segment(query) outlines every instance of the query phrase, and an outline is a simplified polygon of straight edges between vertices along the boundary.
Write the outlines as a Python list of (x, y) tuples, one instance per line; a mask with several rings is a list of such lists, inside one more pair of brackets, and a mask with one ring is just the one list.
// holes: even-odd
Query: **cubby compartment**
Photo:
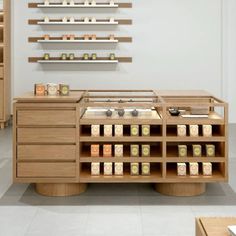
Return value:
[(225, 157), (226, 142), (214, 142), (210, 141), (208, 142), (167, 142), (167, 158), (170, 158), (179, 157), (178, 152), (178, 145), (186, 145), (187, 147), (187, 157), (193, 157), (193, 149), (192, 145), (201, 145), (202, 151), (202, 155), (198, 158), (204, 157), (202, 158), (207, 157), (206, 149), (206, 145), (214, 145), (215, 147), (215, 156), (210, 158), (219, 157)]
[[(225, 133), (225, 125), (214, 124), (210, 125), (211, 124), (207, 125), (211, 131), (211, 135), (208, 136), (212, 137), (224, 137)], [(167, 125), (166, 131), (167, 137), (176, 137), (180, 138), (185, 136), (178, 136), (178, 125), (172, 124), (174, 125)], [(204, 125), (198, 125), (198, 131), (199, 137), (203, 137), (205, 136), (203, 131)], [(183, 125), (186, 127), (186, 137), (190, 137), (191, 136), (190, 131), (190, 125), (182, 124)]]
[[(131, 145), (138, 145), (139, 149), (139, 153), (137, 157), (142, 157), (142, 145), (146, 145), (150, 146), (150, 157), (162, 157), (162, 144), (161, 142), (157, 142), (149, 143), (151, 142), (133, 143), (126, 143), (128, 142), (123, 143), (111, 142), (107, 143), (99, 142), (94, 143), (86, 142), (81, 142), (80, 147), (81, 154), (81, 158), (86, 157), (91, 157), (91, 145), (99, 145), (99, 157), (110, 158), (108, 157), (104, 157), (103, 153), (103, 149), (104, 145), (111, 145), (112, 149), (112, 155), (109, 157), (115, 157), (115, 145), (123, 145), (123, 157), (133, 157), (131, 154)], [(147, 158), (149, 157), (144, 157)]]
[[(148, 125), (148, 127), (150, 134), (144, 136), (142, 132), (143, 127), (140, 123), (140, 125), (138, 125), (138, 137), (145, 137), (149, 136), (154, 137), (161, 137), (162, 135), (162, 125)], [(92, 133), (92, 125), (81, 125), (80, 132), (81, 137), (88, 137), (93, 136)], [(131, 133), (131, 129), (132, 125), (130, 125), (124, 124), (123, 126), (122, 124), (123, 135), (119, 136), (118, 137), (129, 137), (133, 137)], [(99, 135), (95, 137), (102, 137), (106, 136), (104, 133), (104, 124), (98, 124), (99, 128)], [(112, 125), (112, 137), (116, 137), (118, 136), (116, 134), (115, 129), (116, 125)], [(146, 124), (145, 126), (147, 126)]]
[[(174, 162), (168, 162), (166, 168), (167, 178), (186, 178), (190, 179), (205, 178), (206, 180), (210, 178), (221, 179), (222, 179), (226, 178), (226, 174), (225, 163), (217, 162), (213, 162), (211, 163), (212, 167), (212, 175), (203, 175), (203, 162), (197, 162), (199, 171), (198, 170), (198, 175), (190, 175), (190, 162), (186, 162), (186, 175), (180, 176), (178, 174), (178, 163)], [(181, 163), (183, 162), (178, 162)]]
[[(92, 174), (92, 164), (93, 163), (88, 162), (86, 163), (81, 163), (80, 174), (81, 178), (80, 179), (81, 182), (97, 182), (95, 181), (107, 182), (111, 181), (112, 182), (120, 182), (118, 181), (127, 182), (138, 182), (139, 178), (142, 177), (144, 182), (159, 182), (159, 181), (163, 176), (163, 172), (162, 163), (150, 163), (150, 174), (146, 175), (145, 176), (142, 172), (142, 163), (125, 163), (127, 162), (122, 163), (123, 165), (123, 174), (117, 175), (115, 175), (115, 163), (112, 163), (112, 173), (113, 174), (109, 175), (104, 174), (104, 164), (107, 161), (103, 162), (94, 162), (94, 163), (99, 169), (98, 173), (94, 174)], [(131, 165), (133, 164), (138, 165), (138, 174), (134, 175), (131, 172)]]

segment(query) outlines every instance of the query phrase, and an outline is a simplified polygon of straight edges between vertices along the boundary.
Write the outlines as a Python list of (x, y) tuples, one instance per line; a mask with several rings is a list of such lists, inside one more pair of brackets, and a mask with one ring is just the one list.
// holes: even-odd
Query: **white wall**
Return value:
[[(14, 81), (13, 92), (14, 97), (33, 89), (33, 84), (40, 82), (68, 82), (72, 88), (84, 89), (89, 88), (105, 89), (112, 88), (134, 88), (177, 89), (202, 89), (207, 90), (221, 97), (227, 97), (233, 105), (233, 91), (232, 86), (236, 83), (231, 79), (233, 72), (233, 63), (235, 63), (233, 52), (227, 56), (227, 60), (232, 60), (225, 70), (222, 52), (223, 39), (222, 34), (222, 0), (133, 0), (133, 9), (121, 9), (117, 12), (93, 11), (89, 14), (89, 10), (77, 11), (67, 9), (65, 15), (62, 10), (52, 13), (48, 10), (44, 12), (38, 9), (27, 9), (27, 1), (13, 0), (13, 15), (14, 35), (13, 43)], [(125, 43), (119, 44), (118, 48), (111, 48), (107, 45), (105, 50), (100, 50), (101, 53), (115, 51), (117, 55), (133, 56), (133, 64), (121, 64), (116, 68), (104, 66), (100, 69), (96, 67), (58, 66), (51, 67), (28, 63), (28, 56), (41, 56), (45, 51), (49, 51), (53, 55), (58, 53), (59, 46), (49, 47), (43, 47), (37, 44), (29, 44), (26, 39), (30, 36), (40, 36), (46, 32), (55, 35), (60, 35), (64, 33), (65, 28), (42, 28), (38, 26), (29, 26), (27, 22), (29, 18), (39, 18), (48, 15), (56, 17), (66, 15), (106, 17), (115, 15), (119, 18), (130, 18), (134, 20), (132, 26), (119, 26), (116, 32), (113, 28), (106, 31), (102, 27), (96, 32), (96, 28), (90, 28), (89, 34), (94, 32), (101, 35), (115, 32), (119, 35), (133, 36), (133, 44)], [(81, 53), (85, 51), (93, 52), (95, 48), (89, 49), (73, 47), (68, 47), (63, 51)], [(76, 27), (67, 30), (79, 34), (87, 33), (84, 28)], [(235, 9), (228, 8), (230, 12), (232, 22)], [(233, 39), (227, 43), (227, 47), (235, 46)], [(235, 37), (236, 28), (234, 22), (234, 28), (233, 32)], [(234, 0), (226, 0), (235, 5)], [(228, 36), (230, 31), (224, 29)], [(235, 118), (230, 120), (236, 122)]]

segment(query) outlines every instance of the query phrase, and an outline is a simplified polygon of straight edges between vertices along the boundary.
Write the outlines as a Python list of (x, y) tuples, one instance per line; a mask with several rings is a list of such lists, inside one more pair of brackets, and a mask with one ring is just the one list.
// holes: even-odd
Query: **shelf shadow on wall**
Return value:
[(104, 206), (109, 205), (120, 206), (118, 205), (133, 206), (139, 205), (150, 206), (162, 206), (167, 205), (180, 206), (178, 205), (187, 206), (194, 205), (199, 206), (212, 206), (216, 205), (223, 206), (227, 206), (236, 205), (236, 194), (232, 189), (229, 184), (223, 183), (224, 184), (213, 183), (208, 185), (206, 193), (200, 196), (192, 197), (176, 197), (164, 196), (156, 192), (151, 184), (93, 184), (89, 185), (87, 191), (79, 196), (65, 197), (47, 197), (39, 195), (35, 192), (33, 185), (25, 185), (13, 184), (0, 200), (0, 206), (29, 205), (60, 205), (75, 206), (98, 205)]
[(37, 70), (42, 71), (81, 71), (89, 71), (93, 72), (100, 71), (119, 71), (119, 65), (115, 64), (42, 64), (38, 66)]
[(45, 43), (40, 46), (37, 46), (38, 51), (39, 50), (41, 49), (46, 50), (61, 50), (63, 47), (63, 50), (87, 50), (91, 51), (96, 50), (117, 50), (119, 49), (118, 45), (115, 45), (107, 43), (100, 44), (92, 43), (77, 43), (69, 44), (63, 43), (65, 44), (59, 43)]
[(57, 14), (61, 14), (64, 16), (68, 16), (72, 14), (74, 15), (72, 16), (77, 16), (79, 13), (81, 18), (81, 14), (85, 14), (86, 16), (91, 14), (92, 17), (92, 14), (102, 14), (100, 15), (104, 16), (104, 9), (105, 9), (105, 13), (112, 14), (117, 14), (121, 11), (120, 10), (116, 8), (95, 8), (89, 7), (91, 8), (53, 8), (53, 13), (51, 8), (42, 8), (41, 7), (40, 12), (43, 12), (45, 14), (50, 14), (48, 15)]
[(66, 25), (66, 31), (64, 25), (40, 25), (43, 31), (48, 31), (52, 32), (56, 31), (60, 32), (60, 31), (64, 32), (68, 31), (72, 31), (76, 32), (76, 31), (80, 32), (81, 31), (86, 32), (90, 32), (90, 31), (94, 32), (101, 31), (107, 31), (109, 32), (117, 30), (118, 26), (119, 25)]

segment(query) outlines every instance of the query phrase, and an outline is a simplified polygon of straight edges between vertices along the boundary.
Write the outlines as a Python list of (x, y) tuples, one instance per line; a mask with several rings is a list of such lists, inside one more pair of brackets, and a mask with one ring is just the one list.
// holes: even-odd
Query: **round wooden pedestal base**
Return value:
[(156, 191), (164, 195), (173, 196), (195, 196), (200, 195), (204, 193), (206, 189), (206, 184), (204, 183), (162, 183), (158, 184), (155, 184), (155, 187)]
[(78, 195), (86, 191), (87, 185), (87, 184), (76, 183), (60, 184), (52, 184), (44, 183), (46, 184), (37, 183), (36, 186), (36, 192), (42, 195), (47, 196), (57, 197)]

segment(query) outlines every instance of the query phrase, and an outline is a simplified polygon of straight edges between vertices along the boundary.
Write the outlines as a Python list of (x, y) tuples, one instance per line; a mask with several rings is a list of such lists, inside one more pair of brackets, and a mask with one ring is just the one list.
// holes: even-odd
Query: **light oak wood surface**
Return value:
[(57, 143), (70, 143), (72, 144), (76, 142), (76, 129), (74, 128), (19, 128), (18, 127), (17, 132), (18, 143), (32, 143), (30, 144), (37, 143), (52, 143), (50, 144)]
[(50, 109), (52, 110), (33, 110), (35, 111), (29, 110), (19, 110), (17, 116), (17, 124), (18, 126), (25, 125), (29, 126), (34, 125), (34, 126), (47, 125), (47, 126), (54, 125), (72, 125), (76, 126), (76, 115), (75, 111), (71, 110), (72, 111), (61, 111)]
[(18, 161), (43, 161), (41, 162), (48, 161), (56, 161), (54, 162), (61, 161), (75, 161), (76, 159), (76, 146), (74, 145), (18, 145), (17, 148), (17, 153)]
[(75, 177), (76, 173), (76, 167), (75, 163), (35, 163), (25, 162), (21, 162), (17, 164), (17, 176), (20, 177), (40, 177), (44, 178), (59, 177), (64, 177), (62, 178), (71, 177)]
[(36, 192), (42, 195), (52, 197), (56, 196), (57, 197), (62, 197), (69, 196), (78, 195), (86, 191), (87, 187), (87, 184), (78, 183), (62, 184), (53, 184), (40, 183), (36, 184)]
[(199, 217), (201, 218), (196, 218), (196, 223), (195, 227), (196, 231), (196, 236), (228, 236), (230, 235), (228, 230), (227, 227), (231, 225), (236, 225), (236, 217)]

